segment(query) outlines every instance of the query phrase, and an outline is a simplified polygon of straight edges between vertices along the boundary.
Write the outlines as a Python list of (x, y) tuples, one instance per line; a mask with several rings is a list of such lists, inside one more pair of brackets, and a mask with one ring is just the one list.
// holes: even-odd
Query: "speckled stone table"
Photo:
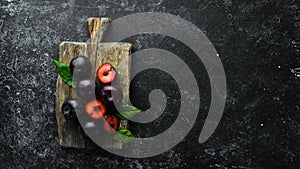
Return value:
[[(296, 0), (255, 0), (251, 1), (237, 0), (187, 0), (183, 1), (151, 0), (145, 2), (134, 0), (96, 0), (1, 0), (0, 15), (0, 98), (1, 102), (0, 125), (0, 168), (193, 168), (300, 168), (300, 75), (299, 71), (300, 63), (300, 7)], [(182, 58), (196, 74), (201, 96), (201, 103), (199, 115), (196, 124), (188, 135), (180, 144), (163, 154), (154, 157), (142, 159), (131, 159), (117, 156), (100, 149), (92, 150), (61, 148), (58, 144), (57, 126), (54, 112), (55, 108), (55, 84), (57, 75), (50, 59), (58, 59), (58, 46), (63, 41), (86, 41), (89, 36), (86, 22), (88, 17), (105, 16), (114, 19), (138, 12), (164, 12), (179, 16), (193, 23), (201, 29), (212, 42), (219, 53), (226, 73), (228, 94), (224, 114), (218, 128), (209, 140), (203, 144), (199, 144), (197, 140), (210, 106), (210, 92), (208, 76), (202, 63), (194, 59), (195, 55), (188, 47), (176, 40), (166, 36), (151, 34), (138, 35), (124, 40), (133, 44), (133, 50), (137, 51), (148, 48), (157, 47), (170, 51)], [(139, 137), (148, 137), (162, 132), (172, 124), (180, 107), (178, 87), (169, 75), (156, 70), (140, 73), (131, 84), (132, 94), (132, 102), (143, 109), (150, 107), (148, 99), (149, 92), (156, 88), (160, 88), (167, 93), (168, 103), (165, 111), (161, 117), (153, 122), (145, 124), (130, 123), (132, 130)]]

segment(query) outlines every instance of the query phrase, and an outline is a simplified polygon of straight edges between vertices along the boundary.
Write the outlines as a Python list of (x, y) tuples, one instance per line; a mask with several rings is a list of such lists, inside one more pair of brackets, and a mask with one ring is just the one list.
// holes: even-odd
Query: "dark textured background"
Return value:
[[(1, 106), (0, 121), (0, 168), (66, 168), (210, 168), (300, 168), (300, 74), (295, 68), (300, 67), (300, 7), (296, 0), (199, 0), (191, 1), (151, 0), (143, 2), (136, 0), (55, 0), (51, 1), (35, 0), (1, 0), (0, 17), (0, 91)], [(63, 149), (59, 146), (54, 112), (56, 75), (54, 66), (50, 62), (51, 58), (58, 58), (58, 45), (63, 41), (85, 41), (89, 38), (87, 28), (87, 18), (93, 16), (106, 16), (114, 19), (132, 13), (151, 11), (169, 13), (182, 17), (198, 26), (212, 42), (218, 51), (226, 72), (228, 87), (228, 96), (223, 117), (217, 129), (211, 138), (203, 144), (198, 144), (197, 139), (208, 111), (210, 99), (208, 77), (200, 61), (193, 61), (194, 55), (188, 48), (176, 40), (158, 35), (138, 35), (126, 40), (133, 43), (135, 51), (151, 47), (159, 47), (172, 51), (183, 59), (196, 74), (202, 96), (201, 110), (195, 126), (181, 143), (169, 151), (155, 157), (143, 159), (130, 159), (116, 156), (100, 149), (94, 150)], [(132, 84), (132, 101), (144, 109), (148, 106), (147, 95), (153, 88), (162, 87), (168, 94), (168, 106), (163, 116), (151, 125), (145, 126), (131, 123), (131, 127), (137, 136), (146, 137), (163, 131), (174, 121), (179, 106), (177, 86), (168, 75), (155, 71), (141, 73)], [(161, 79), (162, 82), (152, 83)]]

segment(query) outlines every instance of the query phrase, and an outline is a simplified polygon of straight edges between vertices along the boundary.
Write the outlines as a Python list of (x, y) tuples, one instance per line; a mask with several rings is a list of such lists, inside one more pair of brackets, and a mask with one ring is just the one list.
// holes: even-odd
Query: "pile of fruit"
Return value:
[[(52, 59), (58, 73), (64, 82), (76, 92), (77, 98), (70, 98), (64, 102), (61, 108), (61, 111), (65, 118), (69, 120), (80, 118), (85, 122), (82, 126), (85, 136), (99, 134), (98, 132), (102, 129), (108, 134), (114, 134), (113, 138), (121, 142), (125, 142), (129, 141), (128, 138), (134, 138), (133, 134), (127, 129), (120, 126), (119, 122), (132, 116), (142, 111), (137, 108), (127, 105), (119, 105), (122, 100), (122, 91), (120, 87), (111, 85), (116, 78), (118, 74), (116, 70), (111, 64), (107, 63), (102, 64), (97, 70), (96, 77), (91, 77), (91, 70), (92, 68), (90, 60), (84, 56), (77, 56), (71, 60), (69, 64), (66, 64)], [(121, 108), (122, 114), (116, 109), (116, 105)]]

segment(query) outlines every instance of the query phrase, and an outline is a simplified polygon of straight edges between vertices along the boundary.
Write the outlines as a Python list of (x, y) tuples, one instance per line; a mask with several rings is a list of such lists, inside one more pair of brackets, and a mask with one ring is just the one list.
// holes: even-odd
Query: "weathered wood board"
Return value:
[[(98, 67), (104, 63), (109, 63), (113, 65), (118, 72), (118, 81), (123, 92), (123, 103), (127, 103), (129, 99), (129, 86), (130, 64), (130, 56), (132, 45), (129, 43), (120, 42), (100, 43), (102, 37), (110, 21), (110, 18), (88, 18), (88, 26), (91, 37), (91, 41), (87, 43), (85, 42), (62, 42), (60, 45), (59, 56), (59, 60), (65, 63), (69, 63), (71, 59), (79, 55), (83, 55), (88, 57), (92, 64), (92, 73), (96, 80), (96, 74)], [(60, 145), (65, 147), (86, 148), (94, 147), (96, 145), (89, 139), (84, 138), (80, 129), (80, 125), (77, 121), (65, 119), (61, 112), (61, 107), (64, 101), (69, 98), (77, 98), (76, 93), (62, 81), (62, 79), (58, 76), (56, 87), (56, 116), (58, 128), (59, 142)], [(103, 146), (107, 148), (113, 148), (122, 149), (122, 143), (111, 139), (104, 138), (106, 140)], [(121, 120), (120, 125), (127, 128), (127, 120)]]

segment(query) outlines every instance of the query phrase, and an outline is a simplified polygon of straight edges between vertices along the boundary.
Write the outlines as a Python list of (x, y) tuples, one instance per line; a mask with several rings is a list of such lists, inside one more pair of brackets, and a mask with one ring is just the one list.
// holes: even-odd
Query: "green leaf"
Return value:
[(72, 80), (72, 74), (69, 67), (69, 64), (66, 64), (56, 60), (52, 59), (52, 63), (56, 66), (56, 70), (57, 72), (65, 83), (69, 86), (72, 87), (74, 87), (74, 84)]
[(118, 132), (113, 136), (113, 140), (114, 139), (121, 142), (126, 143), (132, 141), (134, 139), (134, 135), (127, 129), (123, 127), (120, 126), (118, 129)]
[(142, 110), (139, 109), (133, 106), (127, 105), (122, 105), (120, 109), (120, 112), (122, 113), (116, 113), (116, 115), (119, 119), (124, 120), (134, 116), (135, 115), (141, 112)]

